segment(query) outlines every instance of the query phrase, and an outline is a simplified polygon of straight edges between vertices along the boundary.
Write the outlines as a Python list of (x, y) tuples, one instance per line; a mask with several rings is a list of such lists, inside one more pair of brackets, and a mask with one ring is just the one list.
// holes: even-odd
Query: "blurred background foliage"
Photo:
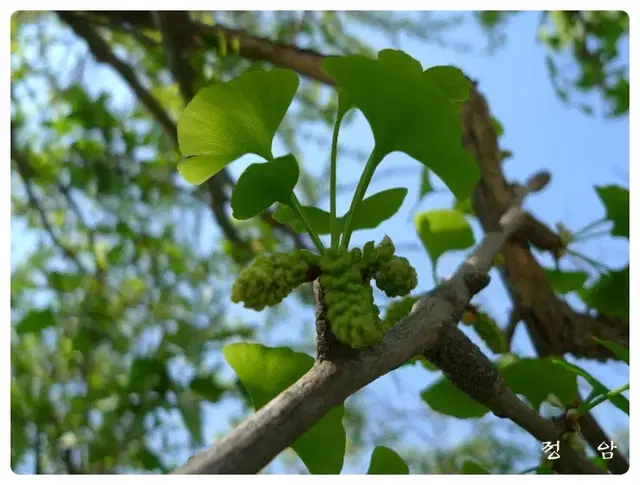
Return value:
[[(263, 338), (285, 314), (311, 304), (311, 295), (301, 292), (297, 301), (270, 312), (262, 324), (235, 313), (227, 302), (233, 275), (257, 253), (291, 247), (301, 241), (268, 218), (240, 223), (224, 218), (225, 190), (234, 180), (194, 187), (186, 185), (176, 174), (177, 153), (172, 125), (183, 110), (185, 93), (172, 71), (171, 58), (157, 28), (152, 24), (123, 22), (118, 16), (89, 13), (17, 12), (11, 18), (11, 192), (13, 237), (11, 287), (11, 461), (14, 471), (26, 473), (107, 473), (168, 471), (214, 438), (203, 431), (207, 412), (234, 424), (249, 412), (249, 399), (221, 361), (219, 349), (229, 341)], [(193, 12), (190, 18), (205, 25), (223, 26), (325, 54), (370, 53), (376, 51), (351, 27), (378, 33), (393, 47), (401, 36), (473, 53), (496, 48), (507, 41), (503, 28), (518, 13), (484, 12), (452, 14), (372, 12)], [(541, 14), (539, 40), (548, 48), (547, 67), (558, 97), (589, 114), (624, 116), (629, 108), (628, 68), (617, 63), (617, 43), (628, 34), (628, 16), (619, 12), (554, 12)], [(365, 390), (347, 402), (348, 460), (356, 460), (369, 443), (393, 445), (417, 473), (457, 473), (463, 459), (472, 458), (497, 474), (513, 471), (517, 460), (536, 451), (522, 449), (505, 431), (479, 424), (472, 438), (446, 450), (436, 445), (446, 426), (426, 408), (414, 413), (381, 401), (374, 411), (388, 419), (372, 420), (371, 397)], [(331, 125), (336, 104), (317, 83), (303, 79), (294, 105), (280, 131), (280, 143), (296, 154), (304, 141), (326, 147), (329, 139), (316, 136), (314, 127)], [(188, 46), (195, 90), (211, 82), (228, 79), (250, 67), (252, 62), (237, 56), (221, 40), (203, 35), (199, 46)], [(433, 430), (425, 431), (421, 447), (404, 445), (401, 438), (414, 421), (428, 415)], [(486, 32), (486, 46), (468, 46), (456, 33), (459, 26), (476, 23)], [(316, 176), (301, 166), (304, 203), (313, 203), (323, 196)], [(299, 350), (313, 353), (313, 329), (309, 328), (286, 343)], [(288, 451), (273, 469), (283, 472), (305, 472)], [(587, 105), (580, 96), (596, 91), (603, 106)], [(100, 62), (113, 65), (115, 73), (97, 69)], [(342, 153), (359, 157), (346, 143)]]

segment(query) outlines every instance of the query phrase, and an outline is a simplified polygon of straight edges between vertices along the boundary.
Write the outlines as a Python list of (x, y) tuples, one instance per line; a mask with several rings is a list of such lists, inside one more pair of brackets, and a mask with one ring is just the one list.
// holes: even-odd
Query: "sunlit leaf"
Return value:
[(199, 91), (185, 109), (178, 123), (178, 140), (181, 153), (188, 158), (179, 165), (178, 170), (187, 181), (194, 184), (202, 183), (233, 161), (246, 154), (256, 154), (267, 160), (272, 160), (272, 141), (298, 88), (299, 79), (293, 71), (281, 69), (273, 69), (269, 71), (258, 70), (247, 72), (227, 82), (214, 84)]
[[(259, 409), (298, 380), (312, 367), (314, 360), (309, 355), (295, 352), (286, 347), (271, 348), (259, 344), (247, 343), (238, 343), (225, 346), (223, 350), (224, 357), (234, 370), (251, 396), (255, 409)], [(341, 405), (334, 408), (295, 442), (292, 447), (310, 471), (315, 474), (338, 474), (342, 468), (345, 451), (346, 436), (342, 423), (345, 407)]]
[(421, 241), (428, 253), (435, 267), (440, 256), (448, 251), (465, 249), (470, 247), (476, 242), (470, 225), (462, 213), (455, 210), (443, 209), (437, 209), (420, 213), (415, 216), (415, 225)]
[(447, 379), (444, 376), (428, 388), (421, 392), (421, 397), (433, 410), (445, 415), (463, 419), (476, 418), (480, 418), (489, 412), (488, 408), (472, 399)]
[(613, 222), (612, 235), (629, 238), (630, 230), (629, 212), (630, 206), (629, 190), (619, 186), (610, 185), (606, 186), (596, 187), (596, 190), (606, 210), (606, 218)]
[(449, 66), (437, 66), (424, 71), (418, 61), (401, 51), (386, 49), (379, 52), (377, 59), (360, 56), (329, 57), (323, 61), (323, 67), (336, 82), (339, 88), (346, 93), (354, 106), (361, 110), (370, 125), (375, 141), (375, 152), (378, 162), (393, 151), (401, 151), (419, 161), (432, 170), (458, 198), (467, 198), (479, 178), (479, 171), (471, 154), (461, 146), (460, 106), (455, 102), (466, 99), (464, 88), (468, 96), (469, 83), (459, 69)]

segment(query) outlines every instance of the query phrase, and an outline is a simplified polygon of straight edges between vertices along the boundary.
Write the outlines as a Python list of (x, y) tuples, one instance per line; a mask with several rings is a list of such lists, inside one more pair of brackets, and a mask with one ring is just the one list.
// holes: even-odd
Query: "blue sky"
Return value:
[[(487, 97), (492, 114), (505, 126), (502, 148), (511, 150), (515, 156), (504, 164), (508, 180), (523, 181), (537, 170), (546, 169), (552, 173), (552, 182), (546, 189), (528, 200), (527, 208), (539, 218), (550, 225), (561, 222), (574, 231), (605, 215), (593, 185), (617, 184), (629, 187), (629, 119), (611, 120), (588, 116), (563, 104), (553, 91), (544, 62), (545, 49), (534, 40), (539, 14), (527, 13), (517, 17), (508, 27), (506, 45), (492, 55), (458, 53), (453, 50), (406, 39), (401, 40), (400, 47), (427, 67), (440, 64), (453, 64), (478, 81), (478, 89)], [(417, 291), (426, 291), (433, 286), (430, 261), (420, 246), (411, 219), (418, 193), (420, 164), (405, 155), (396, 153), (387, 157), (373, 181), (369, 194), (391, 187), (408, 187), (409, 193), (400, 213), (374, 230), (355, 233), (351, 244), (359, 245), (369, 240), (379, 240), (388, 233), (418, 270), (419, 284)], [(429, 412), (418, 393), (438, 378), (438, 374), (413, 367), (401, 369), (376, 381), (365, 391), (367, 398), (392, 407), (398, 411), (425, 410), (425, 420), (441, 419)], [(265, 343), (272, 345), (299, 343), (302, 335), (308, 334), (313, 324), (313, 311), (291, 302), (287, 304), (287, 320), (263, 332)], [(594, 239), (579, 246), (582, 252), (614, 268), (627, 264), (629, 257), (627, 240)], [(493, 274), (493, 283), (476, 298), (501, 325), (505, 325), (511, 305), (497, 274)], [(628, 366), (618, 363), (604, 365), (582, 360), (576, 362), (613, 389), (628, 382)], [(238, 413), (236, 403), (226, 402), (219, 406), (207, 406), (206, 435), (212, 436), (230, 430), (229, 417)], [(358, 114), (353, 124), (341, 131), (341, 141), (354, 148), (368, 153), (373, 145), (371, 133), (364, 119)], [(116, 75), (107, 68), (101, 67), (88, 76), (125, 104), (131, 96)], [(475, 422), (447, 419), (447, 435), (431, 446), (446, 447), (472, 435)], [(311, 143), (301, 142), (302, 164), (319, 174), (328, 161), (328, 150)], [(594, 412), (607, 432), (628, 427), (628, 417), (612, 406), (603, 403)], [(12, 264), (24, 257), (26, 249), (38, 240), (22, 228), (12, 223)], [(343, 157), (339, 161), (338, 183), (356, 183), (365, 160), (356, 161)], [(472, 45), (485, 46), (486, 38), (473, 24), (456, 30), (456, 37)], [(451, 206), (452, 196), (443, 191), (429, 196), (419, 204), (417, 211)], [(441, 278), (453, 272), (465, 253), (455, 252), (443, 256), (438, 265), (438, 274)], [(525, 331), (520, 327), (514, 338), (513, 351), (524, 356), (533, 356), (533, 350)], [(377, 49), (392, 47), (382, 36), (363, 30), (363, 39)], [(262, 316), (234, 305), (232, 314), (259, 321)], [(535, 452), (537, 446), (532, 436), (521, 435), (522, 446)], [(344, 472), (362, 472), (366, 470), (368, 453), (364, 461), (345, 468)], [(340, 196), (338, 210), (343, 213), (350, 203), (352, 192)], [(246, 159), (233, 164), (232, 171), (237, 176), (252, 160)], [(424, 447), (417, 433), (408, 433), (405, 441)], [(326, 138), (331, 136), (328, 128), (314, 128), (312, 134)], [(481, 236), (478, 223), (472, 222), (478, 240)], [(434, 423), (424, 422), (424, 430), (429, 431)], [(217, 229), (211, 226), (208, 234), (218, 234)], [(550, 266), (550, 259), (542, 256), (542, 261)], [(280, 471), (281, 467), (276, 463), (271, 470)], [(414, 420), (412, 426), (420, 427), (420, 422)], [(482, 421), (498, 419), (486, 416)], [(502, 424), (501, 428), (516, 427)], [(372, 417), (379, 415), (374, 409)]]

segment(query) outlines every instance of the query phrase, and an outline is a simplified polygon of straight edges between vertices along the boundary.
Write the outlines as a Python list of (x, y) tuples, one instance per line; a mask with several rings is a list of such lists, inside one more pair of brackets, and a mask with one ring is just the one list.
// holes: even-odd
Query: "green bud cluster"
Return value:
[(349, 250), (330, 250), (320, 258), (319, 266), (321, 270), (320, 283), (323, 290), (327, 316), (332, 331), (338, 340), (351, 347), (358, 348), (370, 346), (378, 342), (384, 333), (379, 321), (379, 310), (373, 300), (373, 291), (369, 283), (363, 280), (363, 252), (359, 249)]
[(319, 256), (305, 250), (298, 250), (288, 253), (277, 253), (269, 255), (260, 255), (246, 268), (239, 274), (232, 287), (231, 300), (236, 303), (243, 302), (245, 307), (259, 311), (268, 306), (274, 306), (278, 304), (296, 288), (303, 283), (309, 281), (309, 270), (318, 263)]
[(500, 354), (506, 352), (507, 345), (505, 336), (503, 332), (494, 320), (490, 316), (483, 312), (478, 312), (474, 322), (471, 325), (480, 338), (481, 338), (493, 353)]
[(403, 257), (393, 256), (390, 260), (381, 264), (374, 275), (377, 287), (385, 293), (388, 297), (404, 296), (410, 293), (417, 285), (417, 276), (416, 272), (407, 259)]
[(374, 247), (372, 242), (368, 242), (363, 249), (363, 260), (365, 261), (367, 273), (376, 281), (376, 286), (385, 293), (388, 297), (404, 296), (410, 293), (417, 285), (417, 275), (415, 270), (406, 258), (395, 255), (395, 247), (389, 237), (385, 236), (379, 245)]
[(376, 246), (372, 241), (365, 244), (363, 248), (328, 250), (322, 257), (303, 250), (259, 256), (239, 274), (232, 288), (231, 299), (235, 302), (243, 302), (245, 307), (258, 310), (278, 304), (297, 287), (313, 278), (312, 268), (316, 267), (315, 274), (320, 274), (319, 282), (322, 287), (328, 320), (332, 331), (338, 340), (354, 348), (368, 347), (377, 343), (388, 329), (408, 313), (416, 299), (408, 298), (393, 304), (393, 311), (388, 311), (384, 321), (380, 320), (379, 310), (374, 301), (370, 280), (374, 279), (378, 287), (389, 296), (406, 296), (417, 284), (417, 275), (406, 258), (395, 256), (395, 248), (390, 238), (386, 237)]

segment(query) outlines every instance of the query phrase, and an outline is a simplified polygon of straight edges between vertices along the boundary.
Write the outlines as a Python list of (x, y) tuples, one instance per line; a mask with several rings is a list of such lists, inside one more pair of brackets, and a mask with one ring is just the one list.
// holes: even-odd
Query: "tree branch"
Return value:
[[(579, 421), (580, 431), (581, 434), (594, 452), (599, 453), (598, 446), (604, 442), (611, 443), (610, 439), (590, 412), (580, 417)], [(612, 473), (619, 474), (625, 474), (629, 469), (629, 464), (618, 448), (612, 450), (613, 454), (612, 458), (606, 462), (608, 468)], [(578, 406), (583, 400), (579, 399), (575, 402)]]
[(29, 203), (38, 213), (42, 226), (51, 239), (53, 243), (61, 252), (66, 259), (76, 266), (79, 273), (85, 275), (90, 275), (89, 269), (84, 266), (75, 251), (60, 240), (57, 235), (47, 216), (46, 212), (38, 200), (31, 184), (31, 180), (33, 169), (24, 155), (18, 151), (14, 141), (15, 129), (12, 125), (11, 130), (11, 157), (17, 164), (17, 170), (23, 182)]
[[(507, 329), (507, 339), (511, 339), (515, 327), (519, 321), (524, 321), (537, 353), (541, 357), (553, 355), (561, 356), (565, 353), (601, 360), (616, 358), (609, 350), (595, 341), (592, 337), (596, 336), (602, 339), (614, 341), (629, 348), (629, 320), (607, 317), (602, 315), (595, 318), (588, 314), (576, 312), (565, 302), (557, 297), (541, 267), (530, 251), (526, 240), (513, 238), (502, 248), (505, 262), (501, 275), (515, 305)], [(497, 139), (493, 130), (486, 101), (474, 90), (471, 98), (463, 110), (463, 144), (476, 156), (483, 178), (473, 197), (474, 209), (485, 231), (495, 226), (502, 203), (496, 199), (507, 196), (512, 189), (506, 182), (502, 172)], [(594, 451), (602, 441), (610, 441), (590, 412), (580, 419), (582, 434)], [(616, 473), (626, 473), (629, 465), (619, 451), (615, 451), (613, 460), (607, 462), (610, 470)]]
[(153, 116), (173, 142), (177, 145), (177, 136), (176, 125), (159, 103), (140, 82), (134, 70), (129, 65), (118, 58), (111, 50), (107, 42), (95, 32), (87, 22), (73, 12), (56, 12), (60, 19), (72, 29), (74, 33), (85, 40), (95, 59), (99, 62), (111, 65), (126, 82), (141, 102)]
[[(628, 348), (629, 342), (629, 320), (602, 316), (594, 317), (587, 313), (576, 312), (563, 300), (557, 297), (543, 269), (530, 251), (527, 238), (532, 236), (530, 232), (525, 232), (512, 239), (503, 247), (504, 263), (501, 274), (520, 317), (525, 323), (536, 347), (544, 351), (544, 355), (560, 355), (571, 353), (576, 356), (603, 360), (616, 358), (613, 353), (595, 341), (592, 336), (613, 341)], [(463, 128), (463, 145), (476, 157), (481, 173), (481, 180), (474, 193), (472, 200), (474, 209), (485, 231), (495, 230), (504, 207), (514, 188), (507, 183), (502, 172), (498, 146), (486, 100), (473, 88), (470, 97), (462, 110)], [(530, 229), (538, 226), (531, 222)]]
[[(603, 315), (595, 317), (587, 313), (577, 312), (556, 296), (543, 271), (528, 248), (529, 243), (558, 257), (563, 245), (560, 236), (528, 213), (525, 221), (514, 240), (505, 247), (505, 275), (514, 303), (521, 308), (523, 319), (533, 339), (553, 350), (554, 354), (571, 353), (576, 356), (603, 360), (616, 358), (609, 350), (595, 342), (591, 337), (596, 336), (628, 347), (628, 319), (612, 318)], [(481, 170), (482, 182), (475, 196), (474, 209), (485, 231), (496, 229), (498, 219), (508, 206), (513, 189), (505, 180), (501, 170), (500, 153), (485, 101), (473, 87), (463, 118), (464, 144), (475, 156)], [(298, 48), (251, 35), (243, 31), (218, 25), (207, 25), (193, 21), (189, 28), (175, 26), (192, 46), (202, 48), (205, 41), (212, 45), (218, 34), (239, 39), (239, 55), (251, 60), (271, 63), (279, 67), (291, 69), (305, 76), (332, 86), (333, 81), (322, 68), (321, 62), (326, 56), (311, 50)], [(124, 23), (133, 26), (153, 28), (154, 24), (150, 12), (125, 12), (101, 11), (84, 14), (90, 17), (107, 18), (118, 24)]]
[[(58, 12), (58, 16), (80, 37), (84, 39), (97, 61), (111, 65), (123, 78), (142, 103), (156, 120), (177, 147), (178, 143), (176, 125), (158, 101), (144, 87), (131, 67), (116, 56), (111, 50), (107, 42), (94, 32), (90, 24), (73, 12)], [(216, 221), (226, 237), (231, 241), (237, 244), (246, 244), (240, 237), (235, 227), (227, 215), (224, 204), (227, 198), (224, 194), (222, 171), (216, 176), (211, 178), (208, 182), (209, 191), (211, 198), (211, 208)], [(185, 99), (187, 103), (191, 98)], [(186, 93), (191, 95), (191, 90)]]
[[(332, 408), (342, 403), (349, 396), (379, 377), (397, 368), (415, 355), (426, 353), (427, 357), (441, 366), (460, 388), (487, 406), (500, 416), (510, 418), (539, 439), (554, 442), (558, 437), (554, 424), (541, 418), (532, 409), (522, 403), (506, 386), (489, 360), (455, 327), (471, 297), (484, 288), (489, 282), (488, 273), (495, 255), (525, 220), (525, 214), (516, 203), (501, 219), (501, 231), (488, 233), (481, 243), (450, 278), (430, 292), (414, 306), (409, 316), (402, 320), (387, 333), (380, 343), (370, 349), (354, 350), (348, 355), (317, 360), (309, 372), (249, 418), (213, 447), (192, 457), (186, 465), (176, 470), (175, 474), (230, 473), (257, 473), (282, 451), (289, 446)], [(581, 454), (569, 449), (563, 452), (561, 463), (564, 470), (575, 473), (602, 473)], [(518, 198), (543, 187), (548, 179), (548, 173), (533, 178)]]
[[(563, 245), (559, 236), (533, 217), (527, 214), (517, 237), (504, 245), (510, 250), (505, 253), (506, 266), (503, 273), (507, 285), (536, 346), (554, 353), (572, 352), (576, 355), (601, 359), (612, 358), (612, 354), (602, 347), (594, 345), (590, 336), (596, 335), (628, 346), (628, 319), (610, 319), (603, 316), (596, 318), (576, 312), (555, 296), (540, 267), (528, 250), (528, 242), (557, 256)], [(474, 207), (487, 233), (496, 227), (496, 222), (511, 197), (512, 188), (507, 185), (501, 172), (495, 134), (488, 120), (488, 109), (477, 111), (478, 106), (469, 101), (466, 107), (472, 118), (463, 117), (465, 129), (465, 144), (476, 156), (481, 169), (483, 179), (474, 201)], [(269, 62), (280, 67), (292, 69), (308, 77), (332, 85), (332, 81), (320, 66), (324, 56), (313, 51), (301, 49), (253, 36), (242, 31), (225, 27), (192, 23), (193, 30), (181, 32), (197, 45), (202, 46), (197, 37), (207, 40), (214, 39), (219, 33), (240, 40), (239, 55), (252, 60)], [(86, 14), (107, 17), (117, 22), (135, 26), (153, 27), (153, 20), (148, 12), (94, 12)], [(532, 305), (526, 294), (535, 295), (538, 288), (542, 288), (541, 296)], [(474, 88), (472, 95), (484, 102)], [(545, 305), (550, 305), (550, 310), (544, 311)], [(528, 275), (527, 271), (532, 268), (534, 273)]]

